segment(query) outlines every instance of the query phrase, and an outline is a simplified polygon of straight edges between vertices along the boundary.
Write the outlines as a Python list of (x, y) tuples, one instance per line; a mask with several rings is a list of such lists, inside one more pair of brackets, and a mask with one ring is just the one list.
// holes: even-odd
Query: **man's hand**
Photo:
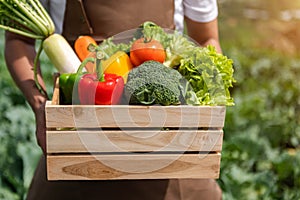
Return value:
[(44, 154), (46, 154), (46, 128), (45, 111), (45, 103), (44, 103), (35, 111), (36, 125), (36, 136), (38, 145), (40, 146)]

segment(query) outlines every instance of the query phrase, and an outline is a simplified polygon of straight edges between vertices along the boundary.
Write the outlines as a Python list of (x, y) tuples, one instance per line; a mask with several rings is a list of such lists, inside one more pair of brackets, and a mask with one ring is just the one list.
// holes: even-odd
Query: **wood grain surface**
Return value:
[(48, 176), (48, 180), (99, 180), (122, 179), (158, 179), (181, 178), (219, 178), (220, 154), (207, 154), (203, 155), (199, 154), (150, 154), (146, 155), (142, 154), (133, 154), (115, 155), (75, 155), (71, 156), (65, 155), (47, 156)]

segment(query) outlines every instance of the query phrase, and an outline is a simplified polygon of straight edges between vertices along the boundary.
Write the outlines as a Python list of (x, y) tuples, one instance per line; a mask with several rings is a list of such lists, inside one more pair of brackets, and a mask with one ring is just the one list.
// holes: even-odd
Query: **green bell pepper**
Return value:
[(78, 94), (78, 82), (83, 74), (84, 74), (82, 71), (84, 66), (89, 62), (91, 62), (92, 58), (88, 58), (82, 62), (78, 69), (76, 73), (66, 73), (60, 74), (59, 79), (60, 99), (60, 104), (65, 105), (80, 104)]

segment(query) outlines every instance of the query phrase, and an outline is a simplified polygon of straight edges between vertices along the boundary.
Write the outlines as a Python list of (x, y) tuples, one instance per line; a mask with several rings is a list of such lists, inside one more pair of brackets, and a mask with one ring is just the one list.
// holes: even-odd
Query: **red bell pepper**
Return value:
[(81, 104), (96, 105), (110, 105), (119, 103), (122, 96), (123, 91), (124, 87), (124, 81), (122, 77), (115, 74), (105, 74), (102, 72), (101, 61), (96, 58), (97, 73), (83, 75), (80, 80), (78, 85), (78, 89), (79, 99)]

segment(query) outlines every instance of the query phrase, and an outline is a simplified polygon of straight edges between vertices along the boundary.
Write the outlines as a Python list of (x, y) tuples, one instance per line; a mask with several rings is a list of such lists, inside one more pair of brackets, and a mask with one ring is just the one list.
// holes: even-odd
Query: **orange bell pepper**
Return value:
[(125, 83), (127, 81), (127, 77), (128, 73), (133, 67), (133, 66), (128, 55), (124, 52), (122, 51), (118, 51), (106, 60), (102, 61), (104, 72), (104, 73), (115, 74), (123, 77)]

